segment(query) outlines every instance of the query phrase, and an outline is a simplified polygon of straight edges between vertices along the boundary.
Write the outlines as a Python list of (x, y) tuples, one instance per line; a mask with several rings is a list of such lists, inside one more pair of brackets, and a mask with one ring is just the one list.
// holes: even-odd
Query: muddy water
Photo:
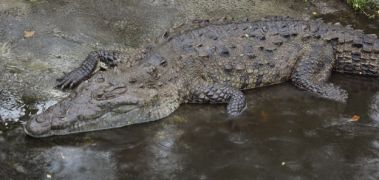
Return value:
[[(0, 179), (203, 179), (379, 179), (379, 93), (378, 80), (344, 75), (334, 75), (332, 81), (349, 91), (350, 97), (347, 104), (340, 104), (317, 98), (296, 89), (289, 84), (247, 91), (249, 109), (237, 120), (232, 122), (226, 120), (223, 106), (196, 105), (185, 105), (168, 118), (152, 123), (105, 131), (42, 139), (33, 139), (25, 136), (19, 124), (24, 121), (32, 114), (37, 113), (56, 102), (67, 94), (53, 88), (56, 78), (79, 64), (89, 51), (100, 48), (134, 48), (161, 34), (168, 28), (191, 19), (221, 18), (226, 15), (237, 19), (245, 17), (258, 18), (270, 15), (286, 15), (304, 18), (322, 17), (330, 22), (339, 22), (361, 28), (370, 33), (378, 33), (379, 22), (355, 15), (339, 1), (315, 1), (306, 3), (302, 0), (283, 1), (279, 0), (226, 0), (210, 1), (160, 0), (115, 0), (111, 1), (91, 0), (1, 0), (0, 6)], [(34, 31), (33, 37), (24, 37), (24, 31)], [(353, 115), (359, 116), (359, 121), (352, 121)]]

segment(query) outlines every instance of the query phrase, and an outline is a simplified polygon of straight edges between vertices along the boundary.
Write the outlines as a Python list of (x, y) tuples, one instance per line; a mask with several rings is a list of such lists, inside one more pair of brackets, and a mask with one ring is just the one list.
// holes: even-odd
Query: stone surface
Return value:
[[(377, 101), (371, 102), (373, 95), (379, 88), (377, 83), (369, 79), (346, 76), (335, 76), (333, 81), (349, 91), (351, 96), (347, 105), (340, 105), (320, 100), (299, 91), (288, 85), (283, 85), (257, 90), (249, 91), (247, 100), (249, 108), (239, 121), (229, 122), (222, 112), (223, 106), (185, 106), (168, 119), (147, 125), (86, 134), (40, 140), (25, 137), (21, 128), (17, 126), (2, 130), (4, 140), (0, 144), (0, 177), (10, 177), (14, 179), (45, 179), (47, 174), (58, 179), (235, 179), (309, 179), (327, 179), (331, 177), (340, 177), (340, 179), (378, 179), (379, 161), (377, 157), (379, 151), (377, 107)], [(0, 7), (0, 89), (1, 94), (0, 107), (2, 116), (15, 120), (24, 114), (40, 112), (48, 101), (52, 104), (66, 95), (53, 89), (56, 80), (62, 73), (78, 66), (89, 52), (102, 47), (137, 46), (146, 39), (158, 36), (174, 24), (186, 18), (220, 18), (225, 15), (241, 17), (246, 16), (257, 19), (269, 15), (287, 15), (304, 18), (312, 17), (312, 11), (322, 15), (313, 5), (302, 4), (303, 0), (289, 1), (276, 0), (230, 1), (223, 0), (215, 1), (121, 1), (113, 0), (115, 8), (103, 1), (87, 0), (0, 0)], [(327, 1), (337, 5), (337, 12), (323, 16), (326, 21), (339, 22), (344, 25), (351, 24), (370, 33), (377, 33), (378, 22), (358, 17), (352, 12), (338, 6), (340, 1)], [(17, 162), (28, 172), (28, 176), (17, 172), (12, 162)], [(23, 39), (24, 30), (36, 30), (35, 36), (30, 39)], [(352, 124), (349, 120), (354, 113), (362, 116), (360, 121)], [(99, 46), (91, 47), (86, 42), (98, 42)], [(45, 50), (46, 46), (54, 46), (49, 50)], [(124, 15), (125, 11), (130, 11), (129, 16)], [(281, 166), (281, 162), (286, 162), (286, 166)], [(124, 33), (125, 38), (118, 38)], [(145, 22), (144, 17), (151, 20)], [(372, 103), (371, 109), (366, 107)], [(373, 119), (366, 117), (373, 115)]]

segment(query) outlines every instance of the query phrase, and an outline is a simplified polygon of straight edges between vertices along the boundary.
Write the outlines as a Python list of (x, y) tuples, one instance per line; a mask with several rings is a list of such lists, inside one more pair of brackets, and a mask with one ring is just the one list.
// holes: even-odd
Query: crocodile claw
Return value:
[(81, 68), (78, 68), (65, 75), (61, 78), (58, 78), (57, 80), (58, 82), (57, 87), (61, 89), (71, 89), (89, 77), (90, 73), (89, 73), (85, 71)]

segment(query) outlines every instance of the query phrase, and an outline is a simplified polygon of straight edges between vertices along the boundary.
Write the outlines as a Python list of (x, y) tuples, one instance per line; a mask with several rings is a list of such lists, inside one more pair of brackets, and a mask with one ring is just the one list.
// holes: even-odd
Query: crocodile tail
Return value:
[(353, 74), (358, 74), (368, 76), (379, 76), (379, 40), (375, 34), (365, 34), (359, 30), (353, 30), (350, 28), (343, 28), (339, 33), (334, 39), (330, 39), (331, 36), (325, 36), (324, 39), (329, 40), (334, 40), (333, 46), (335, 50), (336, 56), (336, 60), (335, 71), (337, 72)]

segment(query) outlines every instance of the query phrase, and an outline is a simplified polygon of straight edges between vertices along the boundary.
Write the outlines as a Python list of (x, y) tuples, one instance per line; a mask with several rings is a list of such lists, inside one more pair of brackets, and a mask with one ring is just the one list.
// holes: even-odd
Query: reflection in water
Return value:
[(175, 127), (174, 125), (167, 125), (169, 126), (164, 126), (156, 132), (153, 136), (151, 144), (147, 147), (150, 152), (151, 156), (147, 158), (147, 164), (146, 165), (149, 170), (149, 174), (154, 175), (158, 175), (162, 179), (175, 179), (180, 178), (175, 176), (179, 171), (183, 170), (182, 160), (180, 154), (176, 153), (176, 148), (180, 142), (179, 140), (180, 136), (183, 132)]
[(379, 124), (379, 93), (378, 93), (373, 96), (372, 101), (370, 105), (370, 110), (369, 115), (371, 119), (372, 119)]
[[(374, 177), (378, 178), (379, 176), (379, 170), (378, 172), (379, 166), (379, 133), (378, 135), (379, 130), (372, 134), (373, 137), (370, 144), (367, 145), (369, 145), (368, 149), (372, 152), (372, 156), (370, 157), (362, 157), (357, 165), (359, 167), (360, 171), (355, 177), (358, 179), (362, 177)], [(379, 128), (379, 93), (376, 93), (372, 98), (371, 103), (369, 109), (369, 116), (372, 121), (370, 124), (372, 127)]]
[(76, 147), (62, 147), (58, 146), (41, 152), (42, 161), (49, 163), (45, 170), (46, 174), (54, 177), (54, 179), (114, 179), (114, 171), (115, 165), (110, 152), (97, 151), (90, 148)]

